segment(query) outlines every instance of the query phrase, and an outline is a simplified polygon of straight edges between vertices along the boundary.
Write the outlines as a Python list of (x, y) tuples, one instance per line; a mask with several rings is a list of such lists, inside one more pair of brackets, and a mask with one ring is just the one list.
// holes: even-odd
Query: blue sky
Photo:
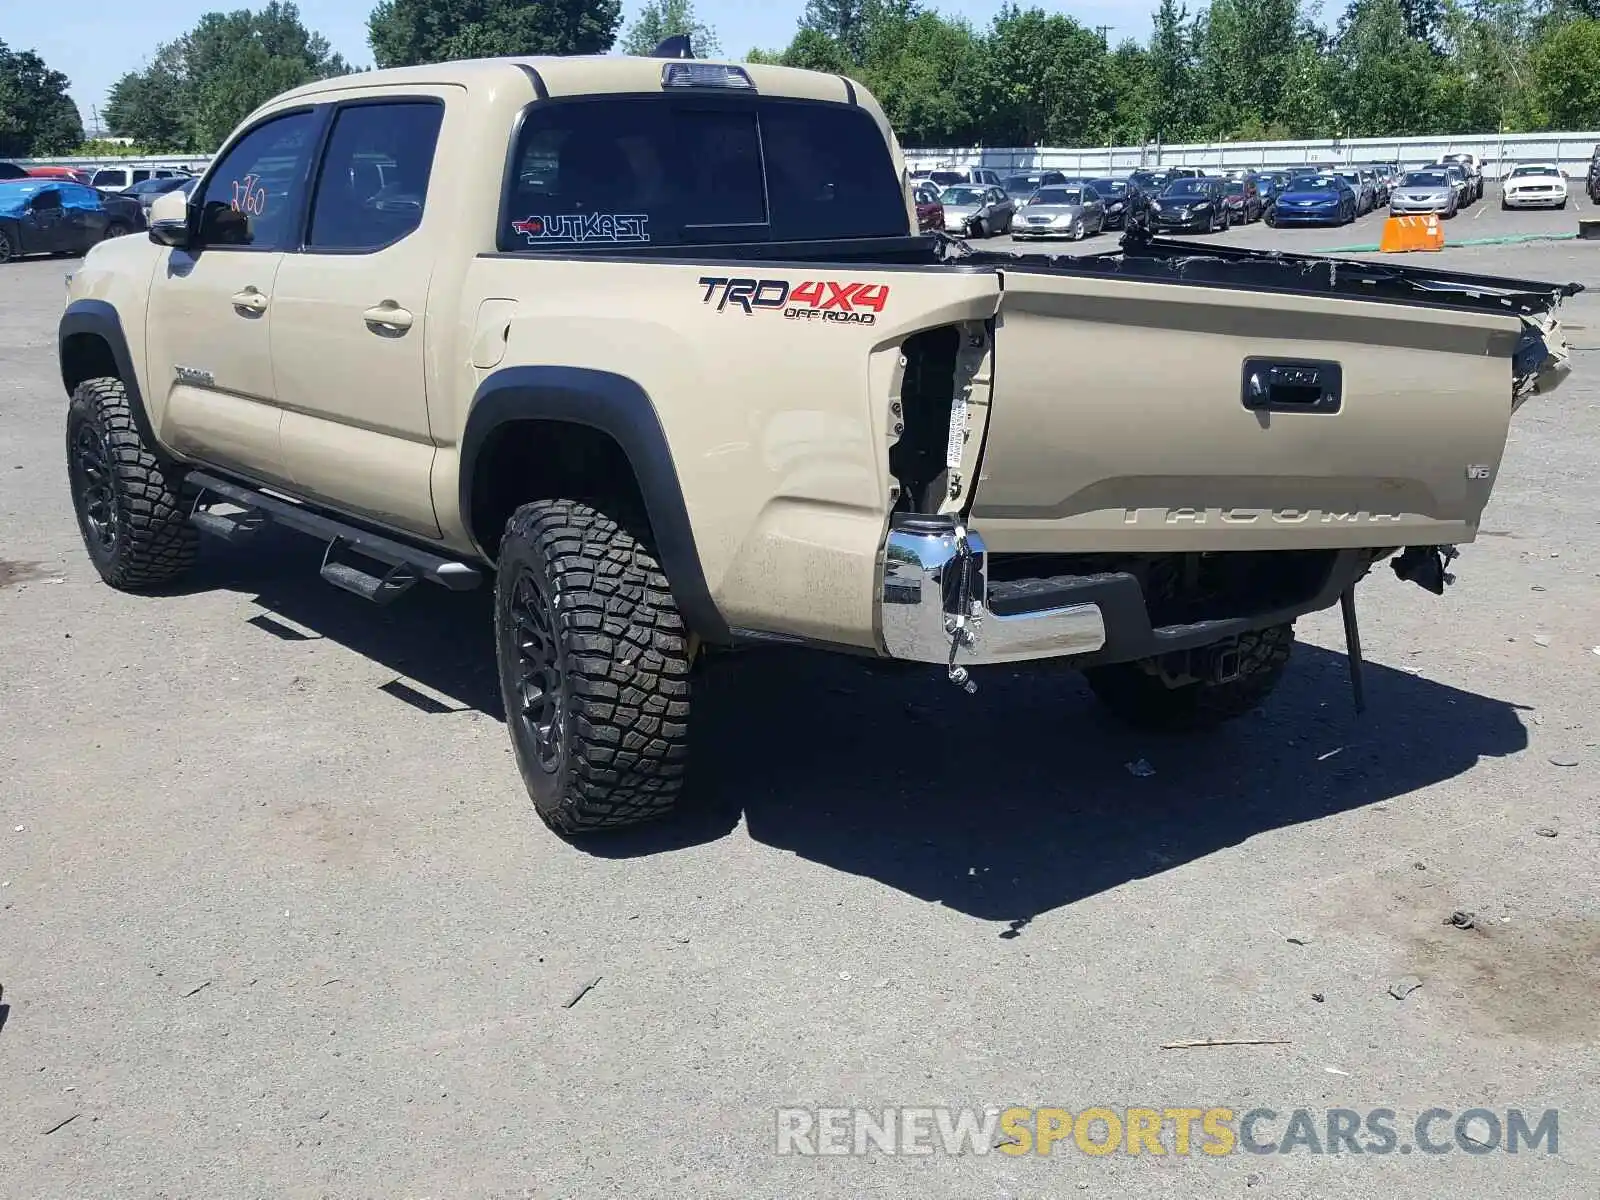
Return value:
[[(91, 121), (91, 107), (103, 105), (106, 91), (119, 76), (144, 64), (158, 43), (173, 39), (192, 27), (203, 12), (259, 6), (251, 0), (149, 0), (138, 3), (107, 3), (89, 16), (87, 8), (74, 6), (64, 11), (49, 4), (14, 0), (0, 23), (0, 38), (15, 50), (34, 49), (53, 68), (67, 73), (86, 125)], [(717, 31), (725, 52), (739, 56), (753, 46), (776, 48), (788, 44), (805, 0), (697, 0), (698, 16)], [(309, 27), (323, 34), (349, 61), (371, 65), (365, 30), (366, 17), (372, 6), (367, 0), (298, 0), (303, 20)], [(1024, 4), (1070, 15), (1086, 25), (1109, 25), (1112, 42), (1129, 35), (1144, 41), (1157, 0), (1024, 0)], [(979, 26), (988, 24), (1004, 0), (937, 0), (932, 4), (948, 14), (960, 13)], [(624, 0), (624, 20), (630, 20), (639, 7), (638, 0)]]

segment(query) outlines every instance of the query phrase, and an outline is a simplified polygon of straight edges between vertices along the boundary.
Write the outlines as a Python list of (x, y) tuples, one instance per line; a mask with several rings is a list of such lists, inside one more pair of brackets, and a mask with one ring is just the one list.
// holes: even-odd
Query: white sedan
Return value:
[(1568, 199), (1566, 179), (1556, 164), (1535, 163), (1516, 166), (1504, 179), (1502, 186), (1502, 208), (1525, 207), (1546, 207), (1565, 208)]

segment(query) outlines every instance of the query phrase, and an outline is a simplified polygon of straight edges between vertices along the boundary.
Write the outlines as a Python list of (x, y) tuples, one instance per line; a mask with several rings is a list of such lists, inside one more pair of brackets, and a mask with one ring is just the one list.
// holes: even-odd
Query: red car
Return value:
[(88, 172), (72, 168), (59, 166), (34, 166), (27, 169), (31, 177), (61, 179), (85, 185), (89, 185), (91, 177)]
[(913, 191), (919, 233), (940, 230), (944, 228), (944, 209), (939, 200), (940, 188), (936, 185), (929, 183), (919, 183)]

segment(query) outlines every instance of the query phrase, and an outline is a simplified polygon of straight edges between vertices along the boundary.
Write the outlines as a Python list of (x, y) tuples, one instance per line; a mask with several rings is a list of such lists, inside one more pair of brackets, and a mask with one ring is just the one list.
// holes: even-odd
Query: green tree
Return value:
[(180, 44), (174, 43), (159, 48), (153, 60), (142, 70), (125, 74), (112, 85), (103, 115), (107, 128), (116, 136), (129, 137), (140, 144), (170, 150), (188, 149), (191, 144), (184, 121), (182, 59)]
[(67, 93), (69, 82), (65, 75), (48, 67), (34, 51), (13, 51), (0, 40), (0, 156), (17, 157), (47, 156), (71, 152), (83, 139), (83, 129), (79, 112)]
[(1150, 97), (1148, 118), (1150, 136), (1164, 142), (1181, 141), (1190, 135), (1198, 104), (1193, 37), (1187, 11), (1175, 0), (1162, 0), (1153, 18), (1154, 27), (1150, 44)]
[(1043, 144), (1080, 145), (1100, 143), (1113, 106), (1106, 79), (1104, 44), (1099, 36), (1063, 15), (1049, 15), (1037, 8), (1022, 10), (1010, 3), (996, 17), (983, 46), (981, 65), (982, 125), (988, 144), (1026, 146)]
[(1407, 34), (1405, 16), (1399, 0), (1353, 0), (1341, 22), (1337, 39), (1338, 77), (1334, 96), (1341, 134), (1357, 137), (1426, 133), (1433, 125), (1431, 107), (1434, 64), (1431, 50)]
[(1142, 143), (1149, 135), (1152, 126), (1153, 76), (1153, 61), (1150, 52), (1130, 39), (1122, 42), (1106, 59), (1106, 73), (1108, 89), (1113, 99), (1113, 106), (1103, 140), (1120, 145)]
[(305, 29), (295, 5), (272, 0), (261, 9), (205, 13), (195, 27), (176, 41), (161, 46), (147, 68), (123, 76), (112, 87), (105, 120), (114, 134), (174, 150), (211, 151), (253, 110), (282, 92), (315, 80), (345, 73), (350, 69), (322, 36)]
[(694, 53), (699, 57), (717, 57), (720, 52), (720, 44), (713, 29), (697, 19), (693, 0), (647, 0), (643, 8), (629, 27), (620, 44), (621, 50), (626, 54), (647, 56), (667, 37), (689, 34)]
[(839, 45), (850, 62), (861, 63), (865, 56), (868, 0), (808, 0), (800, 22), (800, 29), (823, 35)]
[(1600, 21), (1579, 17), (1561, 24), (1546, 35), (1531, 54), (1532, 87), (1539, 117), (1547, 127), (1572, 130), (1600, 128)]
[(612, 48), (621, 22), (621, 0), (381, 0), (368, 18), (369, 40), (378, 67), (392, 67), (476, 57), (547, 54), (600, 54)]
[(981, 51), (979, 41), (965, 21), (947, 20), (932, 12), (921, 12), (906, 20), (881, 18), (881, 24), (868, 32), (869, 58), (864, 80), (880, 102), (899, 136), (909, 145), (950, 146), (983, 139), (974, 101), (980, 86)]
[(1289, 69), (1302, 30), (1296, 0), (1212, 0), (1200, 49), (1201, 77), (1206, 81), (1206, 125), (1212, 134), (1223, 137), (1261, 137), (1270, 135), (1278, 121)]

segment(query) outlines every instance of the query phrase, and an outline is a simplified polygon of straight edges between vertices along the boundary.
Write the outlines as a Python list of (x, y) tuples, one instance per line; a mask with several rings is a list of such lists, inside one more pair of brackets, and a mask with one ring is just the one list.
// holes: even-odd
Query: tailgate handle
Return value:
[(1243, 405), (1248, 409), (1260, 412), (1297, 412), (1330, 413), (1339, 411), (1342, 399), (1342, 369), (1339, 363), (1265, 358), (1252, 358), (1245, 361), (1243, 371)]

